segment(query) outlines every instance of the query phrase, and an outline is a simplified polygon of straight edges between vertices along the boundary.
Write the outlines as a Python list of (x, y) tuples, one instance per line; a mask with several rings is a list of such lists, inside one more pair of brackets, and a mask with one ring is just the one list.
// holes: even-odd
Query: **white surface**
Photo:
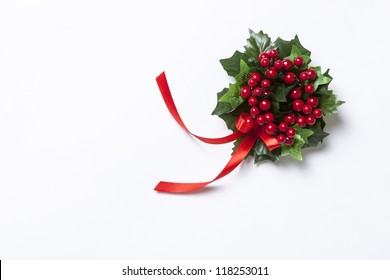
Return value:
[[(389, 148), (388, 109), (390, 102), (388, 81), (390, 74), (388, 1), (226, 1), (179, 3), (171, 1), (0, 1), (0, 258), (98, 258), (193, 259), (203, 258), (332, 259), (390, 259)], [(174, 195), (155, 193), (152, 188), (159, 180), (198, 181), (213, 178), (228, 160), (232, 145), (211, 146), (197, 142), (180, 129), (165, 108), (154, 79), (162, 70), (166, 71), (176, 103), (185, 122), (194, 132), (206, 136), (222, 136), (228, 133), (222, 120), (210, 114), (216, 103), (216, 93), (230, 81), (219, 63), (220, 58), (230, 57), (236, 49), (243, 50), (248, 28), (266, 31), (274, 40), (278, 36), (287, 39), (299, 34), (303, 45), (312, 51), (313, 64), (332, 69), (332, 87), (340, 99), (348, 102), (340, 108), (340, 116), (328, 119), (330, 135), (321, 147), (304, 153), (304, 161), (283, 160), (278, 164), (263, 164), (258, 167), (247, 161), (229, 176), (196, 194)]]

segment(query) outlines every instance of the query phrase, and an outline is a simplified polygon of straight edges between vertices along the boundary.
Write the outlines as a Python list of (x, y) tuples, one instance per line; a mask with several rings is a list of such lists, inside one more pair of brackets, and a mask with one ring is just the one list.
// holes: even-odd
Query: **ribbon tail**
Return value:
[(210, 144), (223, 144), (234, 141), (241, 137), (244, 133), (238, 130), (227, 136), (218, 138), (208, 138), (196, 135), (191, 132), (186, 126), (182, 120), (179, 114), (171, 94), (170, 89), (166, 77), (165, 72), (162, 72), (156, 79), (159, 88), (164, 101), (168, 109), (172, 116), (181, 127), (186, 131), (201, 141)]
[(245, 136), (243, 140), (232, 155), (230, 159), (226, 165), (218, 175), (212, 180), (207, 182), (189, 183), (166, 182), (164, 181), (159, 182), (155, 188), (156, 191), (174, 193), (180, 193), (191, 192), (200, 189), (217, 180), (227, 175), (235, 169), (246, 157), (256, 142), (258, 136), (255, 132), (251, 132)]

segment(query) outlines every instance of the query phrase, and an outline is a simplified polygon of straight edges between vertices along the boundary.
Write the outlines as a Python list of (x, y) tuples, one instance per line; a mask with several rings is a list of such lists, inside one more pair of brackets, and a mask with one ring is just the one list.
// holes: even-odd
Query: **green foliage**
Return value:
[(345, 103), (346, 102), (337, 100), (337, 97), (332, 93), (334, 92), (330, 90), (327, 95), (321, 95), (319, 98), (319, 105), (324, 115), (327, 115), (338, 112), (337, 111), (337, 107)]
[(281, 148), (281, 156), (285, 156), (289, 155), (295, 159), (300, 161), (302, 158), (301, 149), (302, 147), (305, 143), (304, 139), (298, 134), (297, 133), (294, 137), (294, 144), (290, 146), (282, 145)]
[(239, 52), (240, 51), (235, 51), (231, 58), (221, 59), (220, 62), (223, 68), (227, 73), (230, 76), (234, 77), (239, 74), (240, 70), (240, 61), (243, 60), (244, 62), (248, 62), (249, 60), (249, 58), (247, 54)]
[(303, 65), (299, 68), (304, 69), (306, 69), (308, 64), (309, 64), (311, 60), (309, 55), (302, 54), (298, 47), (294, 45), (292, 45), (291, 51), (290, 55), (285, 59), (288, 59), (292, 61), (294, 61), (295, 58), (299, 56), (302, 57), (302, 58), (304, 61)]

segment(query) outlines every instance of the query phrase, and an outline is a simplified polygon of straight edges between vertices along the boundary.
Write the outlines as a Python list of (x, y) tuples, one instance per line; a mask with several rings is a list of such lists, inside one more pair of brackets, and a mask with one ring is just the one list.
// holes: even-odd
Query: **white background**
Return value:
[[(252, 259), (390, 259), (389, 130), (390, 22), (388, 1), (140, 1), (69, 1), (0, 1), (0, 258), (23, 259), (47, 258), (94, 259)], [(216, 94), (231, 81), (219, 64), (219, 59), (231, 56), (236, 49), (243, 51), (248, 28), (266, 31), (274, 40), (278, 36), (288, 40), (298, 33), (304, 46), (312, 51), (313, 64), (332, 69), (332, 89), (346, 104), (340, 107), (339, 114), (327, 120), (329, 136), (321, 147), (305, 152), (303, 162), (285, 159), (277, 164), (267, 163), (256, 166), (247, 161), (229, 176), (194, 194), (174, 195), (153, 192), (158, 180), (197, 181), (212, 179), (228, 161), (232, 145), (212, 146), (195, 141), (176, 124), (165, 107), (154, 79), (165, 69), (178, 108), (185, 122), (194, 132), (207, 137), (222, 136), (229, 133), (223, 121), (210, 114), (216, 103)]]

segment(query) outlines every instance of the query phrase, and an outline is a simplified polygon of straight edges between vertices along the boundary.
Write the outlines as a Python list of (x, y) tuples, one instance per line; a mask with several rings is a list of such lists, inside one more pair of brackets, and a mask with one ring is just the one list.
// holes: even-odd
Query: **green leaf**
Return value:
[(240, 85), (240, 86), (247, 82), (247, 81), (249, 78), (249, 74), (255, 71), (256, 68), (250, 68), (244, 60), (240, 60), (240, 73), (235, 76), (236, 82), (236, 84)]
[(247, 54), (239, 52), (240, 51), (235, 51), (235, 52), (232, 57), (224, 59), (221, 59), (220, 62), (222, 66), (229, 76), (230, 76), (234, 77), (240, 73), (240, 61), (242, 60), (246, 62), (247, 63), (249, 62), (249, 58)]
[[(245, 136), (242, 136), (233, 143), (232, 154), (234, 153), (243, 140)], [(251, 150), (247, 155), (245, 158), (245, 159), (252, 155), (253, 155), (253, 149), (251, 149)]]
[(344, 101), (338, 101), (336, 95), (333, 94), (333, 91), (329, 90), (327, 95), (321, 95), (319, 98), (319, 105), (324, 115), (332, 114), (333, 113), (337, 112), (337, 107), (345, 103)]
[(310, 126), (310, 128), (313, 132), (313, 136), (312, 134), (308, 139), (308, 143), (303, 146), (303, 148), (310, 147), (315, 147), (319, 144), (318, 143), (322, 142), (324, 138), (328, 136), (329, 134), (323, 130), (325, 126), (325, 123), (322, 118), (320, 120), (319, 118), (313, 126)]
[(229, 103), (233, 110), (245, 101), (244, 100), (241, 96), (240, 93), (240, 88), (238, 85), (234, 84), (229, 84), (229, 88), (227, 92), (219, 98), (218, 102), (224, 102)]
[(249, 57), (249, 61), (258, 64), (258, 57), (261, 52), (264, 52), (269, 50), (273, 48), (273, 44), (269, 36), (261, 31), (258, 33), (256, 33), (250, 29), (249, 30), (250, 37), (247, 40), (247, 44), (245, 47), (246, 53)]
[(279, 151), (275, 151), (275, 150), (272, 152), (268, 149), (264, 143), (264, 142), (259, 139), (258, 139), (256, 143), (254, 148), (255, 154), (255, 163), (258, 163), (262, 161), (267, 160), (275, 161), (279, 159), (278, 152), (280, 153), (280, 149)]
[(274, 98), (279, 102), (287, 102), (287, 96), (291, 90), (291, 89), (295, 87), (295, 85), (294, 84), (287, 87), (286, 87), (284, 83), (275, 83), (275, 85), (273, 89), (274, 94)]
[[(217, 104), (215, 108), (212, 113), (212, 115), (216, 115), (221, 116), (219, 115), (225, 114), (231, 111), (232, 111), (232, 107), (231, 107), (230, 103), (224, 102), (217, 102)], [(227, 93), (229, 89), (228, 88), (224, 88), (221, 92), (217, 93), (217, 96), (218, 100), (225, 94)]]
[(295, 159), (298, 160), (302, 160), (302, 159), (301, 149), (305, 142), (302, 137), (298, 134), (297, 133), (294, 137), (294, 144), (290, 146), (282, 145), (281, 148), (281, 156), (284, 156), (289, 155)]
[(228, 128), (234, 131), (236, 130), (236, 126), (235, 125), (236, 121), (241, 113), (246, 112), (247, 112), (251, 109), (250, 108), (247, 102), (244, 102), (244, 103), (238, 106), (235, 110), (228, 113), (227, 114), (219, 115), (219, 117), (223, 119), (225, 122)]
[(289, 41), (286, 41), (282, 39), (279, 37), (277, 39), (274, 43), (274, 47), (276, 47), (278, 48), (278, 52), (280, 57), (286, 57), (290, 55), (292, 48), (293, 45), (295, 45), (298, 49), (300, 51), (301, 55), (305, 55), (310, 57), (310, 51), (303, 47), (300, 42), (298, 36), (296, 35), (294, 39)]
[(294, 45), (292, 45), (292, 47), (290, 55), (284, 59), (290, 59), (288, 60), (294, 61), (295, 58), (299, 56), (304, 60), (304, 62), (302, 66), (299, 68), (303, 69), (307, 68), (307, 66), (310, 62), (311, 60), (309, 55), (305, 55), (301, 53), (298, 47)]
[(308, 141), (308, 137), (309, 137), (315, 133), (312, 130), (303, 128), (299, 126), (296, 123), (293, 127), (300, 136), (301, 136), (305, 143), (306, 143), (310, 142)]
[[(325, 85), (330, 83), (332, 79), (329, 75), (322, 74), (321, 72), (321, 68), (320, 66), (316, 66), (316, 67), (311, 68), (316, 71), (317, 77), (313, 84), (314, 86), (314, 90), (316, 91), (319, 85)], [(325, 73), (327, 74), (329, 72), (329, 68)]]

